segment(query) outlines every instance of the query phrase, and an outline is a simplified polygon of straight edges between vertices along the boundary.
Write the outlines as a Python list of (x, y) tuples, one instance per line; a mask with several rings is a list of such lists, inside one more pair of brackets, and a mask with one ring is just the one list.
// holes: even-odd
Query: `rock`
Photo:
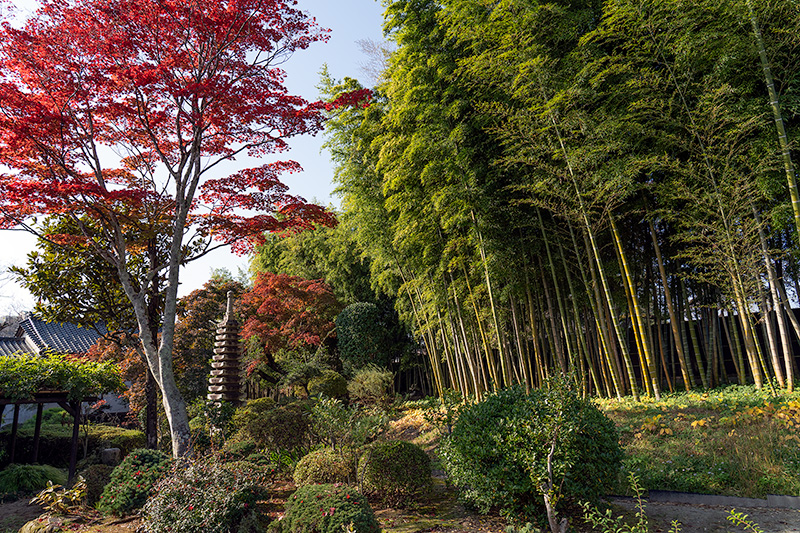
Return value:
[(101, 455), (101, 462), (106, 465), (113, 466), (117, 466), (121, 461), (121, 450), (118, 448), (108, 448), (102, 450)]

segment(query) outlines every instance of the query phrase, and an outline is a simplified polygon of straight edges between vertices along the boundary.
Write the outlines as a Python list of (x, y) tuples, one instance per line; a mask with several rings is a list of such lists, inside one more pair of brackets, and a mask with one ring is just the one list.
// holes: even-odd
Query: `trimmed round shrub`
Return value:
[(234, 417), (234, 423), (240, 428), (233, 440), (253, 440), (259, 448), (278, 449), (290, 450), (307, 446), (310, 441), (310, 431), (307, 411), (300, 402), (296, 402), (283, 405), (277, 405), (273, 402), (263, 402), (259, 400), (257, 404), (250, 402), (244, 407), (239, 409)]
[(357, 371), (347, 386), (348, 392), (352, 401), (369, 405), (384, 405), (390, 403), (393, 395), (394, 381), (394, 376), (392, 372), (383, 368), (373, 365), (368, 365)]
[(6, 496), (15, 496), (28, 494), (38, 492), (47, 487), (47, 482), (51, 480), (53, 484), (62, 485), (66, 484), (67, 478), (63, 471), (49, 465), (12, 464), (0, 471), (0, 499)]
[(112, 472), (110, 480), (103, 491), (99, 503), (98, 508), (105, 513), (120, 516), (127, 514), (142, 507), (151, 493), (154, 486), (168, 471), (173, 461), (168, 454), (156, 450), (142, 449), (133, 450)]
[(316, 485), (306, 485), (299, 488), (289, 497), (285, 505), (285, 516), (279, 523), (278, 533), (340, 533), (352, 523), (354, 532), (363, 533), (380, 533), (380, 526), (365, 497), (355, 489), (346, 485), (318, 484)]
[(430, 458), (420, 447), (409, 442), (399, 441), (377, 442), (367, 447), (359, 460), (357, 474), (361, 490), (373, 501), (391, 505), (400, 505), (412, 501), (425, 494), (430, 488), (432, 483)]
[(86, 485), (86, 501), (89, 506), (95, 506), (99, 501), (105, 487), (111, 481), (111, 474), (114, 469), (113, 466), (102, 464), (94, 464), (82, 471), (80, 475), (84, 478)]
[(346, 399), (348, 394), (348, 386), (347, 381), (342, 375), (335, 371), (331, 370), (326, 370), (320, 375), (311, 379), (308, 384), (308, 392), (311, 397), (321, 395), (330, 398)]
[(555, 446), (552, 462), (553, 483), (558, 493), (559, 506), (580, 501), (595, 501), (616, 479), (621, 463), (622, 453), (614, 423), (588, 401), (583, 399), (560, 383), (554, 383), (548, 388), (535, 389), (529, 394), (519, 387), (505, 389), (485, 397), (483, 401), (466, 407), (461, 411), (450, 435), (443, 438), (437, 452), (451, 480), (465, 501), (484, 513), (494, 509), (526, 522), (544, 516), (544, 503), (538, 487), (548, 480), (547, 462), (552, 442)]
[(331, 448), (324, 448), (310, 453), (303, 457), (296, 466), (293, 477), (297, 487), (310, 484), (343, 483), (354, 483), (356, 470), (352, 454), (342, 453)]
[(267, 515), (260, 510), (257, 502), (264, 497), (270, 478), (263, 470), (247, 462), (219, 463), (207, 461), (198, 461), (190, 463), (176, 463), (171, 470), (155, 487), (152, 496), (143, 507), (144, 531), (151, 533), (171, 532), (176, 533), (225, 533), (239, 531), (265, 531), (269, 521)]

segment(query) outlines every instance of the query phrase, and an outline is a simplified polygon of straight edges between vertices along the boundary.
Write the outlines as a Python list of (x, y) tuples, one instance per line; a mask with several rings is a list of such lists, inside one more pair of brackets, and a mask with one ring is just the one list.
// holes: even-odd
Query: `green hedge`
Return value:
[[(105, 448), (120, 448), (124, 457), (131, 450), (144, 447), (146, 443), (144, 434), (140, 431), (121, 428), (115, 426), (89, 425), (88, 451), (90, 455), (96, 453)], [(41, 429), (38, 459), (39, 463), (63, 467), (68, 466), (73, 430), (71, 425), (43, 425)], [(18, 427), (15, 461), (22, 462), (29, 461), (32, 456), (34, 427)], [(8, 449), (10, 438), (10, 427), (6, 427), (0, 433), (0, 449)], [(82, 456), (85, 435), (82, 427), (79, 434), (79, 460)], [(10, 459), (5, 457), (6, 462)]]

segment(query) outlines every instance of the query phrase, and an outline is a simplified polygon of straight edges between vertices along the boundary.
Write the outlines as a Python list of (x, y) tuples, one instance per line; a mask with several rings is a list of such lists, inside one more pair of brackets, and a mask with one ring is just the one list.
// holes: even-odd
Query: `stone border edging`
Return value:
[(769, 508), (800, 509), (800, 496), (768, 495), (766, 499), (747, 498), (731, 496), (712, 495), (658, 490), (650, 490), (646, 499), (655, 502), (678, 503), (724, 506), (728, 507)]

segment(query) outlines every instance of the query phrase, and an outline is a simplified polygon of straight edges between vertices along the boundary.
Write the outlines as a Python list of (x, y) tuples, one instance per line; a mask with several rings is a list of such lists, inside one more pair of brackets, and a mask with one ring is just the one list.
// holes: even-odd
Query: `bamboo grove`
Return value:
[[(729, 382), (793, 389), (796, 374), (800, 324), (790, 308), (799, 291), (797, 246), (800, 217), (793, 143), (800, 125), (800, 3), (793, 0), (557, 0), (400, 0), (386, 3), (385, 31), (394, 46), (370, 107), (332, 111), (327, 130), (342, 207), (341, 223), (370, 261), (372, 285), (397, 298), (398, 310), (424, 344), (433, 381), (440, 393), (449, 387), (474, 396), (518, 382), (532, 389), (554, 374), (566, 375), (585, 393), (612, 397), (650, 395), (658, 398), (663, 391), (712, 387)], [(323, 89), (328, 97), (361, 87), (354, 79), (336, 81), (324, 76)]]

